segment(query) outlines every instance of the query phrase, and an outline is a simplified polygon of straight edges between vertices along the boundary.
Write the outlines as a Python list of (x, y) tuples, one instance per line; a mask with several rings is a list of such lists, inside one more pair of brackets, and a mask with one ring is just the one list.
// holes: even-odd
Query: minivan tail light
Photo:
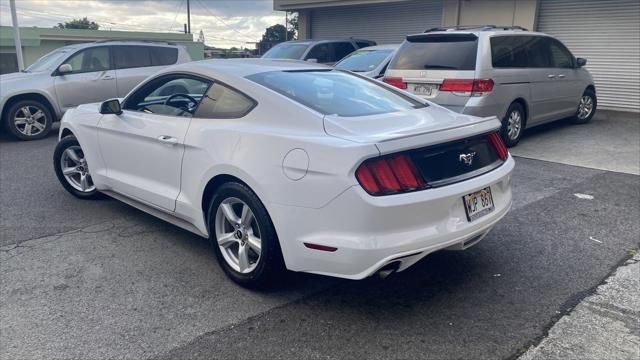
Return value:
[(495, 150), (499, 158), (504, 161), (508, 158), (508, 151), (498, 131), (493, 133), (489, 134), (487, 137), (489, 141)]
[(414, 191), (428, 187), (422, 176), (418, 171), (410, 157), (406, 155), (402, 154), (389, 157), (377, 158), (368, 160), (362, 163), (356, 171), (356, 177), (361, 186), (371, 195), (383, 195)]
[(403, 90), (407, 89), (407, 83), (403, 81), (403, 79), (399, 77), (383, 77), (383, 82)]
[(442, 83), (440, 87), (439, 91), (446, 92), (455, 92), (469, 94), (472, 96), (480, 96), (493, 90), (494, 83), (492, 79), (445, 79)]

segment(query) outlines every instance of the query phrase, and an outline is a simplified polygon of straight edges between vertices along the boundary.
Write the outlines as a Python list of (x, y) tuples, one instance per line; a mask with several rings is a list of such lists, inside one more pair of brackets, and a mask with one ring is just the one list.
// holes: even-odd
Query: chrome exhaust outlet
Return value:
[(379, 269), (377, 273), (380, 278), (381, 279), (385, 279), (389, 276), (397, 271), (401, 264), (401, 262), (400, 261), (396, 261), (386, 265), (380, 269)]

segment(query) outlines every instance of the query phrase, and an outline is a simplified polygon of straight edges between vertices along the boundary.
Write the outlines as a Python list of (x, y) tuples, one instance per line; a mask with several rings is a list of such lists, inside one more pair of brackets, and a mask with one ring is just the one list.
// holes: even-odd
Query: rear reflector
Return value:
[(364, 162), (360, 165), (356, 171), (356, 177), (361, 186), (371, 195), (381, 195), (408, 192), (422, 189), (428, 186), (416, 168), (409, 156), (402, 154), (389, 157), (371, 159)]
[(402, 78), (396, 77), (383, 77), (383, 82), (403, 90), (407, 89), (407, 83), (404, 82)]
[(490, 133), (487, 137), (489, 141), (492, 145), (496, 152), (499, 158), (504, 161), (508, 158), (508, 151), (501, 138), (499, 132)]
[(445, 79), (441, 85), (439, 91), (449, 92), (472, 93), (472, 95), (481, 95), (492, 91), (494, 84), (493, 80), (489, 79)]
[(310, 243), (306, 243), (307, 242), (304, 243), (305, 247), (316, 250), (331, 252), (333, 252), (337, 251), (337, 248), (328, 246)]

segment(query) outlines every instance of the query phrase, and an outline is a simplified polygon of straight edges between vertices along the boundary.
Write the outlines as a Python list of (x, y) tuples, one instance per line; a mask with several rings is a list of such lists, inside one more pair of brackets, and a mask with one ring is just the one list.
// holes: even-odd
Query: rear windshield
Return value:
[(424, 104), (384, 86), (373, 80), (369, 80), (340, 70), (307, 70), (303, 71), (276, 71), (253, 74), (246, 78), (279, 93), (299, 103), (326, 115), (336, 115), (345, 117), (373, 115), (417, 108), (426, 106)]
[(308, 44), (282, 43), (272, 48), (268, 51), (262, 56), (263, 58), (284, 59), (301, 59), (301, 58), (308, 46)]
[(478, 38), (471, 34), (444, 34), (420, 35), (408, 36), (406, 41), (402, 44), (389, 66), (390, 69), (411, 70), (436, 69), (447, 70), (475, 70)]
[(374, 70), (377, 67), (392, 53), (392, 50), (356, 50), (347, 57), (334, 66), (337, 67), (335, 68), (357, 72), (366, 72)]

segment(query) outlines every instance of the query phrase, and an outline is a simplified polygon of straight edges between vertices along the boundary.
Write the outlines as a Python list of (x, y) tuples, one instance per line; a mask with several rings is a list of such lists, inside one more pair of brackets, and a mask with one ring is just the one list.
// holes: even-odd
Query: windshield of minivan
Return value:
[(299, 103), (326, 115), (336, 115), (346, 117), (372, 115), (425, 107), (426, 105), (376, 82), (341, 70), (304, 70), (302, 71), (273, 71), (254, 74), (247, 77), (248, 79), (277, 92)]
[(347, 57), (334, 66), (337, 67), (335, 68), (357, 72), (365, 72), (374, 70), (383, 61), (391, 54), (393, 50), (356, 50)]
[(272, 48), (268, 51), (262, 56), (263, 58), (284, 59), (300, 59), (304, 53), (308, 46), (308, 44), (298, 43), (282, 43)]
[(70, 52), (70, 49), (65, 49), (63, 50), (56, 50), (49, 53), (43, 56), (25, 70), (27, 72), (34, 72), (49, 71), (54, 70), (59, 61), (63, 60)]
[(472, 34), (442, 34), (424, 35), (408, 36), (406, 41), (402, 44), (393, 60), (389, 65), (389, 69), (412, 70), (422, 70), (426, 69), (441, 70), (475, 70), (476, 57), (478, 40), (476, 36)]

